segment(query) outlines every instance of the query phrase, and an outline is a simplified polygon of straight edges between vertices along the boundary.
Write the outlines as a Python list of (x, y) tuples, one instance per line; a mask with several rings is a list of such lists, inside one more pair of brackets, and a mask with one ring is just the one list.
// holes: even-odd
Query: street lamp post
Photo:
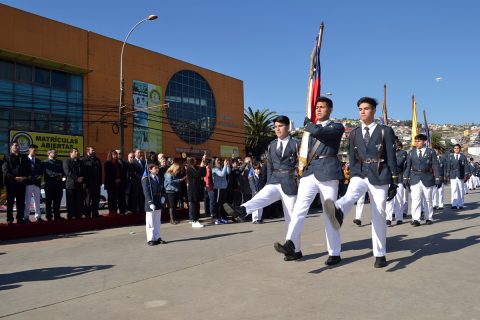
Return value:
[(124, 139), (125, 117), (125, 98), (124, 85), (123, 62), (123, 57), (124, 49), (128, 39), (133, 31), (141, 24), (144, 22), (153, 20), (157, 19), (157, 15), (149, 15), (149, 16), (136, 23), (128, 33), (123, 43), (121, 51), (120, 62), (120, 94), (119, 117), (119, 122), (120, 144), (120, 149), (122, 160), (124, 155)]

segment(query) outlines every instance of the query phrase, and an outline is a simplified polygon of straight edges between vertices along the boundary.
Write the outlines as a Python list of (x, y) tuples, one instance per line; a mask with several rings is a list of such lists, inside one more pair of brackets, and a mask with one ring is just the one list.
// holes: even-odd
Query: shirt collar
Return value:
[(362, 121), (362, 131), (364, 131), (365, 127), (368, 127), (369, 129), (370, 134), (372, 131), (373, 133), (373, 131), (377, 125), (377, 124), (374, 120), (372, 123), (367, 126), (368, 125), (365, 125)]
[(288, 134), (287, 137), (283, 139), (278, 138), (278, 141), (288, 143), (290, 139), (290, 137)]
[(317, 121), (317, 125), (321, 125), (323, 127), (327, 126), (331, 121), (332, 120), (328, 119), (326, 120), (321, 122)]

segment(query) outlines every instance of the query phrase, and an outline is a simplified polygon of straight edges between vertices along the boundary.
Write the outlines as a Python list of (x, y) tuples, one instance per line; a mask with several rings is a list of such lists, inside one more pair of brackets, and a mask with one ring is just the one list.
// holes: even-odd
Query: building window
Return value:
[(193, 71), (183, 70), (175, 74), (170, 80), (167, 86), (165, 97), (166, 103), (170, 104), (166, 111), (168, 122), (176, 134), (184, 141), (190, 144), (200, 144), (206, 142), (214, 131), (216, 119), (216, 110), (215, 101), (212, 90), (206, 80), (199, 74)]
[(0, 135), (0, 154), (8, 154), (8, 134), (8, 130), (32, 131), (76, 135), (83, 135), (83, 76), (8, 61), (0, 60), (0, 123), (7, 135)]

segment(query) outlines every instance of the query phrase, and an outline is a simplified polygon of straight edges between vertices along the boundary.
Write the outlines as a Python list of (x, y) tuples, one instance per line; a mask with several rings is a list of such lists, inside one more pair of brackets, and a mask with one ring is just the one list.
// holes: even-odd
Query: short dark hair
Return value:
[(290, 121), (288, 117), (283, 115), (281, 115), (277, 116), (277, 117), (273, 119), (273, 123), (277, 123), (275, 122), (281, 123), (287, 125), (291, 124), (290, 123)]
[(377, 100), (373, 98), (369, 97), (361, 97), (357, 102), (357, 107), (359, 107), (361, 103), (366, 103), (370, 105), (374, 108), (376, 108), (378, 104)]
[(152, 168), (156, 167), (160, 167), (155, 163), (152, 163), (148, 164), (148, 168), (149, 172)]
[(461, 150), (461, 145), (460, 144), (456, 144), (452, 147), (457, 147), (458, 146)]
[(72, 153), (75, 149), (78, 153), (78, 149), (74, 147), (70, 149), (69, 153)]
[(315, 105), (319, 102), (325, 102), (329, 108), (333, 108), (333, 101), (327, 97), (323, 96), (321, 96), (316, 98)]
[(259, 162), (255, 162), (253, 165), (253, 169), (255, 170), (256, 169), (260, 169), (261, 171), (262, 167), (261, 164)]
[(30, 144), (29, 147), (29, 149), (38, 149), (38, 145), (32, 144)]
[(421, 140), (425, 141), (427, 140), (427, 136), (424, 134), (417, 134), (414, 139), (417, 140)]

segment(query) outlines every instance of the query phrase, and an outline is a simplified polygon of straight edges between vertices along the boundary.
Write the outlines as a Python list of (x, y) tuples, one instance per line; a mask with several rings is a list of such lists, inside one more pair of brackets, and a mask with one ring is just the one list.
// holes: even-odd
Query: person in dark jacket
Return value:
[(130, 203), (132, 207), (130, 209), (134, 214), (138, 213), (142, 214), (145, 213), (144, 208), (145, 201), (144, 196), (142, 189), (142, 185), (141, 180), (146, 170), (147, 165), (144, 159), (142, 150), (136, 148), (134, 155), (135, 155), (134, 159), (130, 162), (130, 182), (131, 186), (130, 191)]
[(166, 192), (169, 207), (170, 223), (173, 224), (178, 224), (178, 220), (175, 219), (175, 213), (177, 205), (179, 192), (180, 190), (180, 185), (181, 181), (185, 180), (186, 176), (179, 179), (177, 176), (180, 170), (179, 164), (173, 163), (167, 170), (164, 176), (164, 185)]
[(41, 218), (40, 202), (41, 198), (41, 181), (44, 171), (42, 163), (37, 157), (37, 152), (38, 146), (34, 144), (30, 144), (28, 151), (28, 156), (29, 164), (31, 167), (32, 173), (31, 178), (27, 180), (25, 200), (24, 219), (27, 223), (31, 221), (29, 219), (30, 211), (30, 207), (32, 196), (34, 200), (35, 218), (36, 222), (40, 223), (46, 221)]
[(71, 148), (69, 158), (63, 161), (63, 168), (66, 178), (66, 190), (67, 212), (67, 217), (69, 220), (76, 219), (80, 219), (82, 215), (83, 208), (84, 192), (84, 183), (85, 175), (83, 166), (82, 162), (79, 158), (79, 153), (77, 148)]
[(120, 163), (118, 154), (114, 149), (107, 154), (107, 160), (104, 164), (105, 174), (104, 181), (104, 185), (108, 195), (108, 203), (109, 215), (113, 216), (117, 214), (119, 209), (120, 214), (125, 214), (126, 210), (125, 205), (125, 186), (126, 174), (125, 169), (122, 163)]
[(145, 198), (145, 205), (144, 209), (146, 213), (146, 226), (147, 244), (150, 246), (167, 243), (160, 236), (161, 213), (161, 209), (165, 202), (163, 181), (163, 177), (158, 175), (159, 167), (154, 163), (148, 164), (148, 176), (143, 177), (141, 181), (143, 193)]
[(202, 178), (206, 175), (205, 162), (205, 155), (201, 162), (200, 167), (196, 167), (196, 160), (193, 158), (187, 158), (187, 167), (186, 171), (187, 183), (187, 189), (189, 205), (189, 213), (191, 214), (192, 222), (192, 228), (200, 228), (205, 227), (199, 221), (199, 214), (200, 216), (199, 208), (203, 193), (203, 187)]
[(17, 223), (21, 224), (25, 223), (24, 218), (26, 183), (31, 175), (31, 168), (28, 160), (25, 155), (20, 154), (20, 148), (18, 142), (13, 142), (10, 146), (10, 154), (5, 156), (2, 166), (2, 171), (4, 176), (7, 195), (7, 222), (9, 225), (13, 224), (14, 219), (13, 214), (13, 209), (14, 203), (16, 203), (17, 215), (16, 214)]
[(56, 150), (52, 149), (47, 152), (48, 157), (49, 158), (43, 161), (44, 170), (44, 179), (45, 183), (44, 187), (45, 193), (45, 197), (46, 217), (47, 221), (58, 220), (63, 220), (60, 214), (60, 206), (63, 195), (64, 183), (65, 175), (63, 169), (62, 162), (57, 159), (57, 155)]
[(86, 148), (86, 155), (82, 159), (83, 166), (85, 171), (85, 179), (84, 183), (85, 191), (85, 208), (84, 213), (86, 217), (99, 218), (99, 205), (102, 181), (102, 164), (100, 160), (96, 155), (94, 147), (90, 146)]
[[(256, 162), (253, 166), (254, 174), (249, 177), (249, 181), (250, 187), (252, 194), (253, 198), (265, 185), (264, 181), (261, 176), (262, 168), (261, 164)], [(262, 207), (259, 209), (252, 212), (252, 223), (256, 224), (260, 224), (263, 223), (262, 215), (263, 211)]]

